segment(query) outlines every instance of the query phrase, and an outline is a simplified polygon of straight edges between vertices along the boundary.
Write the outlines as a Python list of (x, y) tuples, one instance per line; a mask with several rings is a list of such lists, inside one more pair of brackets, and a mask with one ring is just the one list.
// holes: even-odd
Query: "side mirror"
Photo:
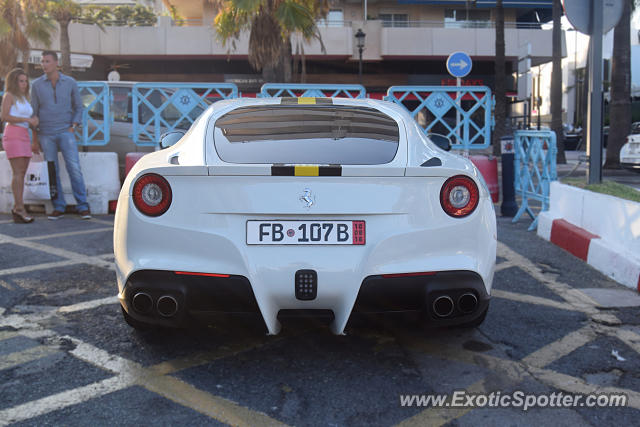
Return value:
[(164, 149), (172, 146), (180, 140), (186, 133), (183, 131), (174, 130), (166, 133), (161, 136), (159, 144), (161, 149)]
[(436, 145), (441, 149), (445, 151), (450, 151), (451, 149), (451, 139), (448, 137), (444, 135), (435, 133), (430, 133), (429, 132), (428, 137), (432, 143), (433, 142)]

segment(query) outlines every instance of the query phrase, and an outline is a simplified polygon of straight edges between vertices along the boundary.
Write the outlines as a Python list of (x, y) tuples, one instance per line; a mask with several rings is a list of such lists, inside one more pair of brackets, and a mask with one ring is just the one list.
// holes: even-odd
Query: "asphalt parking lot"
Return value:
[[(0, 215), (0, 424), (34, 425), (179, 425), (456, 425), (501, 424), (518, 425), (634, 425), (640, 417), (640, 295), (620, 286), (571, 255), (526, 231), (529, 221), (512, 224), (508, 218), (498, 218), (499, 255), (492, 302), (486, 322), (477, 330), (425, 329), (407, 319), (360, 318), (349, 323), (346, 336), (333, 336), (324, 324), (311, 321), (286, 323), (279, 336), (266, 336), (258, 322), (245, 319), (228, 320), (187, 330), (137, 332), (124, 323), (117, 301), (112, 249), (113, 216), (98, 216), (86, 222), (71, 214), (55, 223), (38, 214), (35, 224), (14, 224), (8, 215)], [(401, 395), (449, 394), (462, 390), (472, 393), (580, 394), (622, 393), (628, 397), (627, 407), (514, 408), (401, 406)]]

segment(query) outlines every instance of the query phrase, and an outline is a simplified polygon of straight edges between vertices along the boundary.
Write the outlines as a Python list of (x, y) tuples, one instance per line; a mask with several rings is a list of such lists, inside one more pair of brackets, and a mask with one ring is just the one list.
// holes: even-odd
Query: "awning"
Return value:
[[(93, 55), (71, 53), (71, 64), (72, 68), (84, 69), (91, 68), (93, 61)], [(41, 60), (42, 50), (33, 49), (30, 52), (28, 63), (33, 64), (40, 64)], [(61, 60), (61, 53), (57, 52), (58, 53), (59, 63)]]

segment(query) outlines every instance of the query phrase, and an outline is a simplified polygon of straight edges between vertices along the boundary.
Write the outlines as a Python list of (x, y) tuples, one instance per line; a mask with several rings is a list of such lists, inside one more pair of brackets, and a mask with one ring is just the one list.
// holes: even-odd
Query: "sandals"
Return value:
[(14, 223), (30, 223), (34, 221), (34, 218), (20, 213), (15, 211), (13, 208), (11, 212), (12, 214)]

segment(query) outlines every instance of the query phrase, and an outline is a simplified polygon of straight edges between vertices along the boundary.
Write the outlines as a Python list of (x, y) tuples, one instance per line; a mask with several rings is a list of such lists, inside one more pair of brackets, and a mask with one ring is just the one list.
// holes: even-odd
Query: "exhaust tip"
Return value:
[(454, 309), (454, 304), (452, 299), (448, 295), (443, 295), (435, 299), (432, 306), (434, 313), (439, 317), (446, 317), (452, 314)]
[(135, 311), (140, 313), (145, 314), (150, 312), (153, 306), (153, 301), (150, 295), (146, 293), (142, 292), (138, 292), (133, 296), (132, 301), (132, 305)]
[(466, 314), (473, 312), (477, 307), (478, 302), (477, 298), (474, 294), (470, 293), (465, 293), (458, 298), (458, 307), (460, 311)]
[(164, 295), (159, 298), (157, 302), (157, 310), (160, 315), (164, 317), (172, 317), (177, 313), (178, 309), (178, 305), (177, 300), (173, 297), (169, 295)]

